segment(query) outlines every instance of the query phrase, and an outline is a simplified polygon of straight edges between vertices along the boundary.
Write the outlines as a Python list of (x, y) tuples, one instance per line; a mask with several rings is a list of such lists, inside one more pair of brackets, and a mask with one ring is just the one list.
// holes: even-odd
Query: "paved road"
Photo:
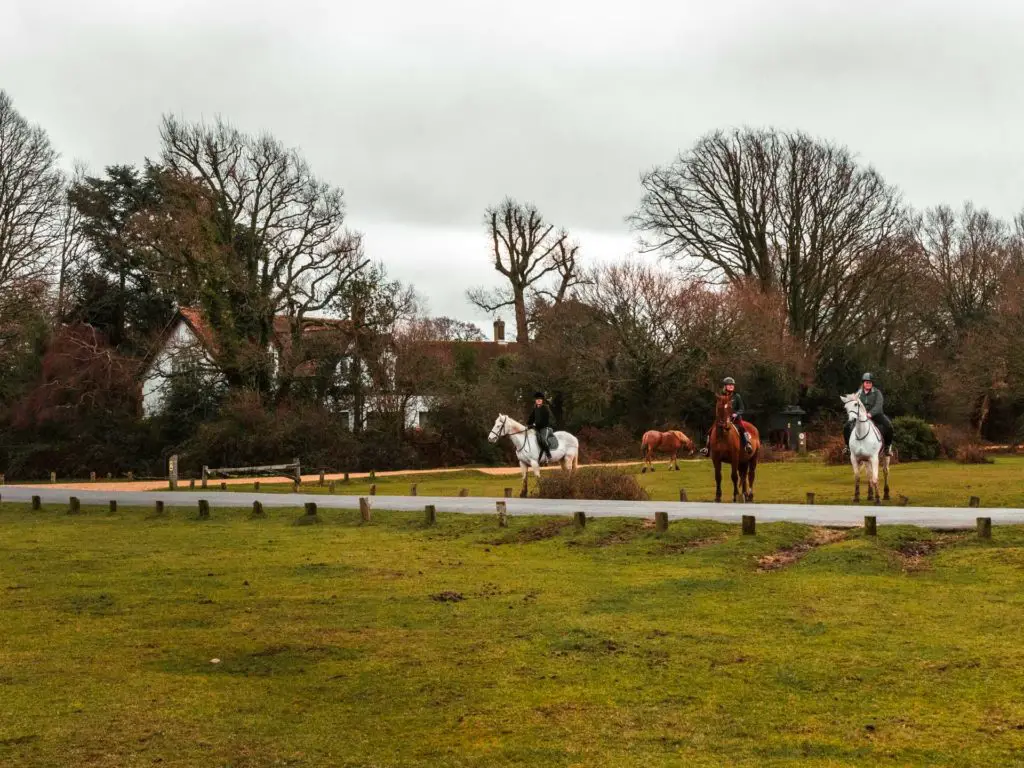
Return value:
[[(879, 524), (908, 524), (937, 529), (973, 528), (979, 515), (991, 517), (994, 524), (1024, 524), (1024, 509), (996, 508), (977, 509), (936, 507), (904, 507), (861, 505), (714, 504), (705, 502), (632, 502), (520, 499), (507, 499), (508, 513), (513, 516), (530, 515), (567, 516), (580, 509), (592, 517), (617, 517), (652, 518), (655, 511), (666, 511), (671, 519), (703, 519), (737, 523), (743, 514), (753, 514), (762, 522), (787, 522), (844, 527), (862, 526), (864, 514), (876, 514)], [(194, 508), (201, 497), (213, 507), (244, 507), (258, 499), (267, 507), (300, 507), (306, 502), (317, 502), (319, 509), (358, 509), (358, 496), (312, 494), (278, 494), (212, 491), (202, 493), (74, 490), (36, 486), (0, 486), (1, 500), (27, 502), (37, 494), (44, 504), (67, 504), (70, 495), (76, 495), (84, 505), (106, 505), (110, 499), (116, 499), (120, 505), (148, 506), (161, 499), (168, 506)], [(469, 497), (377, 496), (371, 498), (372, 507), (380, 510), (419, 511), (427, 504), (434, 504), (439, 512), (471, 514), (494, 514), (496, 498)]]

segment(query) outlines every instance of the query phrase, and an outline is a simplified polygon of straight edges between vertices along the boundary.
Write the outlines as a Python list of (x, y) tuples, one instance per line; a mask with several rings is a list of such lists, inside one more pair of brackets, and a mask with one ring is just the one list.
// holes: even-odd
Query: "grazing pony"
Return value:
[[(539, 482), (540, 475), (540, 447), (538, 443), (536, 430), (525, 426), (504, 414), (499, 414), (488, 436), (488, 442), (495, 443), (503, 436), (509, 437), (513, 444), (520, 466), (523, 484), (520, 497), (526, 498), (528, 489), (528, 470), (532, 470)], [(566, 431), (558, 431), (554, 433), (559, 446), (551, 452), (551, 463), (559, 463), (564, 471), (570, 475), (578, 466), (579, 443), (576, 437)]]
[(754, 487), (760, 442), (758, 430), (751, 424), (743, 421), (742, 425), (748, 435), (751, 452), (746, 454), (742, 449), (739, 431), (732, 421), (732, 412), (731, 395), (724, 394), (716, 396), (716, 418), (710, 434), (710, 456), (714, 464), (716, 484), (716, 502), (721, 502), (721, 464), (727, 461), (732, 467), (731, 477), (733, 484), (733, 503), (738, 502), (741, 486), (745, 502), (754, 502)]
[(662, 432), (652, 430), (644, 433), (641, 446), (644, 465), (641, 473), (645, 473), (649, 470), (654, 473), (653, 458), (656, 451), (670, 454), (669, 468), (679, 471), (678, 454), (681, 449), (691, 453), (694, 448), (692, 440), (682, 432), (677, 430)]

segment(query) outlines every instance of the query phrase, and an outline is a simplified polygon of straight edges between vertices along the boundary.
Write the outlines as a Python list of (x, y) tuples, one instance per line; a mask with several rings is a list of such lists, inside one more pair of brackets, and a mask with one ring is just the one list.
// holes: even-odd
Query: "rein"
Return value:
[[(868, 418), (867, 410), (858, 399), (856, 409), (856, 425), (854, 429), (853, 436), (859, 441), (865, 440), (868, 436), (873, 425), (872, 420)], [(860, 424), (868, 425), (865, 429), (864, 434), (860, 434)], [(864, 417), (862, 420), (860, 415), (863, 410)]]

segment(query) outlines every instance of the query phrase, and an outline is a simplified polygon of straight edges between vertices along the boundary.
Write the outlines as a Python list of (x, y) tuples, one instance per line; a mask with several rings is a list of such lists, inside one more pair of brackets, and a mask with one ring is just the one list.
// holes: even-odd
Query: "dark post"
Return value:
[(418, 485), (414, 483), (414, 484), (411, 485), (410, 491), (410, 495), (413, 496), (417, 496), (418, 494)]
[(227, 483), (223, 481), (220, 484), (220, 490), (223, 491), (227, 491)]
[(190, 490), (194, 490), (195, 488), (195, 480), (194, 478), (190, 480), (190, 486), (189, 484)]
[(347, 484), (348, 483), (350, 482), (350, 475), (348, 471), (345, 471), (344, 474), (343, 482)]
[(261, 484), (260, 480), (255, 480), (254, 483), (254, 492), (259, 492), (260, 490)]
[(679, 502), (688, 502), (688, 496), (685, 488), (680, 488), (679, 493)]
[(969, 500), (969, 508), (976, 508), (980, 507), (980, 497), (976, 496), (971, 496)]
[(496, 508), (499, 527), (503, 528), (508, 526), (507, 517), (507, 503), (504, 501), (496, 501)]
[(361, 520), (364, 523), (369, 523), (371, 520), (371, 510), (369, 500), (364, 497), (360, 497), (359, 501), (359, 505)]
[(370, 488), (369, 493), (371, 496), (375, 496), (377, 488), (376, 484), (371, 484)]
[(432, 527), (436, 522), (436, 509), (435, 505), (425, 505), (425, 524)]
[(206, 489), (208, 485), (209, 469), (205, 464), (202, 468), (201, 485), (202, 489)]
[(116, 514), (118, 509), (118, 505), (116, 499), (111, 499), (109, 502), (109, 514)]
[(199, 515), (199, 519), (209, 519), (210, 515), (210, 508), (208, 500), (198, 500)]
[(319, 487), (323, 487), (325, 483), (325, 473), (323, 469), (321, 469), (319, 475)]
[(991, 539), (992, 522), (990, 517), (978, 517), (976, 521), (977, 527), (978, 538)]
[(577, 529), (581, 529), (585, 528), (586, 524), (586, 517), (585, 512), (579, 511), (574, 513), (574, 524)]
[(252, 513), (251, 517), (258, 518), (265, 517), (265, 514), (262, 502), (257, 500), (253, 502)]
[(165, 510), (164, 505), (164, 501), (158, 499), (155, 503), (155, 516), (163, 516)]
[(655, 527), (658, 532), (666, 532), (668, 529), (669, 521), (667, 512), (655, 512)]
[(742, 515), (742, 535), (756, 535), (756, 521), (754, 516), (750, 515)]
[(877, 536), (877, 520), (876, 516), (865, 516), (864, 521), (864, 527), (865, 535), (870, 536)]
[(33, 511), (37, 511), (41, 510), (41, 497), (37, 495), (33, 495), (31, 498), (31, 508)]
[(68, 513), (74, 515), (80, 514), (81, 510), (80, 501), (78, 497), (73, 496), (69, 498), (69, 509)]
[(459, 497), (468, 497), (468, 489), (464, 488), (461, 488), (459, 492)]
[(314, 502), (306, 502), (304, 505), (306, 515), (312, 517), (317, 516), (317, 504)]
[(806, 497), (806, 503), (809, 505), (815, 505), (815, 492), (807, 492)]

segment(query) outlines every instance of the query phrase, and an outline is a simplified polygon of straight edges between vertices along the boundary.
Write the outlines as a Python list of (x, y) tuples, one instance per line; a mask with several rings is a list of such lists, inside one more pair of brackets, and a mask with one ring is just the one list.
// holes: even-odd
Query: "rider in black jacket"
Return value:
[(541, 391), (534, 394), (535, 404), (527, 422), (527, 426), (535, 428), (540, 452), (540, 459), (543, 463), (545, 455), (549, 462), (551, 457), (549, 442), (554, 423), (554, 418), (550, 407), (546, 402), (545, 394)]

